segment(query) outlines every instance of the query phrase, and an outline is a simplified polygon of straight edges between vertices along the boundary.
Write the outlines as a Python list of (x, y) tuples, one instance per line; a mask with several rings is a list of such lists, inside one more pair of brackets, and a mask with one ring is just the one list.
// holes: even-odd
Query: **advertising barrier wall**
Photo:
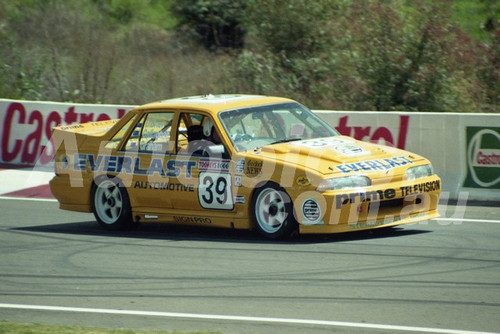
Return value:
[(49, 140), (53, 126), (66, 125), (76, 123), (82, 123), (120, 118), (134, 106), (77, 104), (31, 101), (24, 101), (0, 99), (1, 140), (0, 153), (0, 163), (17, 165), (40, 166), (50, 164), (54, 152)]
[[(431, 160), (436, 171), (443, 181), (443, 195), (453, 199), (500, 201), (500, 114), (472, 114), (401, 112), (362, 112), (317, 110), (317, 114), (342, 134), (361, 140), (383, 144), (415, 152)], [(52, 127), (61, 124), (65, 125), (119, 118), (134, 106), (128, 105), (98, 105), (12, 100), (0, 99), (0, 120), (1, 132), (0, 163), (5, 164), (45, 167), (51, 167), (51, 161), (54, 150), (49, 140)]]
[(434, 113), (430, 112), (382, 112), (316, 111), (324, 120), (337, 129), (341, 134), (348, 135), (360, 140), (370, 141), (400, 148), (422, 155), (431, 161), (437, 174), (442, 178), (444, 196), (449, 195), (451, 199), (457, 199), (489, 201), (500, 201), (500, 114)]

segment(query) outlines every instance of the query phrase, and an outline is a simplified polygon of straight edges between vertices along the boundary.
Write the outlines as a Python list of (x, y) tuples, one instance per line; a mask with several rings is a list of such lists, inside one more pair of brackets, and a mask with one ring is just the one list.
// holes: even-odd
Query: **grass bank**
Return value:
[(44, 324), (24, 323), (14, 323), (7, 321), (2, 321), (0, 324), (0, 334), (223, 334), (219, 331), (174, 331), (152, 330), (113, 329), (93, 327), (77, 326), (48, 325)]

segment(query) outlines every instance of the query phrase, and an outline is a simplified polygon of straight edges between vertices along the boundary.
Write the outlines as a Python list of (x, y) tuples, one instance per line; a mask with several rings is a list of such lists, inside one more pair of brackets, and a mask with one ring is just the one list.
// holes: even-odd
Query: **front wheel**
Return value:
[(98, 223), (107, 230), (121, 230), (130, 227), (131, 223), (131, 213), (129, 199), (125, 188), (118, 182), (112, 179), (103, 179), (94, 185), (92, 194), (92, 207), (94, 215)]
[(276, 239), (285, 239), (290, 237), (297, 229), (297, 223), (293, 214), (293, 205), (289, 196), (284, 189), (273, 183), (269, 182), (257, 189), (252, 199), (252, 208), (255, 224), (258, 231), (267, 238)]

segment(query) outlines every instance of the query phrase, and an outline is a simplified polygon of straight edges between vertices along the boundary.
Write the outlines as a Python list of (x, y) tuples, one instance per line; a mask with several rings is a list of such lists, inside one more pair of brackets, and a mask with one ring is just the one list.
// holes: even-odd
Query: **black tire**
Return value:
[(131, 227), (132, 223), (130, 204), (126, 190), (118, 180), (110, 178), (103, 178), (95, 182), (92, 191), (92, 210), (97, 221), (102, 227), (108, 230), (123, 230)]
[(298, 225), (293, 214), (293, 204), (289, 196), (283, 188), (272, 182), (268, 182), (256, 190), (252, 198), (252, 212), (255, 226), (259, 233), (264, 236), (271, 239), (289, 239), (297, 230)]

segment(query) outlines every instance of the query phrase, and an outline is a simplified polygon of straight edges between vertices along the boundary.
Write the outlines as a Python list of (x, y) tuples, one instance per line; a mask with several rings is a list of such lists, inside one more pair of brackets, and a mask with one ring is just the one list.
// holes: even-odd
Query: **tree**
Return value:
[(207, 49), (212, 50), (223, 48), (242, 48), (244, 44), (244, 38), (245, 32), (241, 25), (241, 16), (245, 8), (245, 1), (241, 0), (178, 0), (172, 2), (171, 9), (177, 17), (179, 21), (179, 28), (183, 28), (193, 33)]

